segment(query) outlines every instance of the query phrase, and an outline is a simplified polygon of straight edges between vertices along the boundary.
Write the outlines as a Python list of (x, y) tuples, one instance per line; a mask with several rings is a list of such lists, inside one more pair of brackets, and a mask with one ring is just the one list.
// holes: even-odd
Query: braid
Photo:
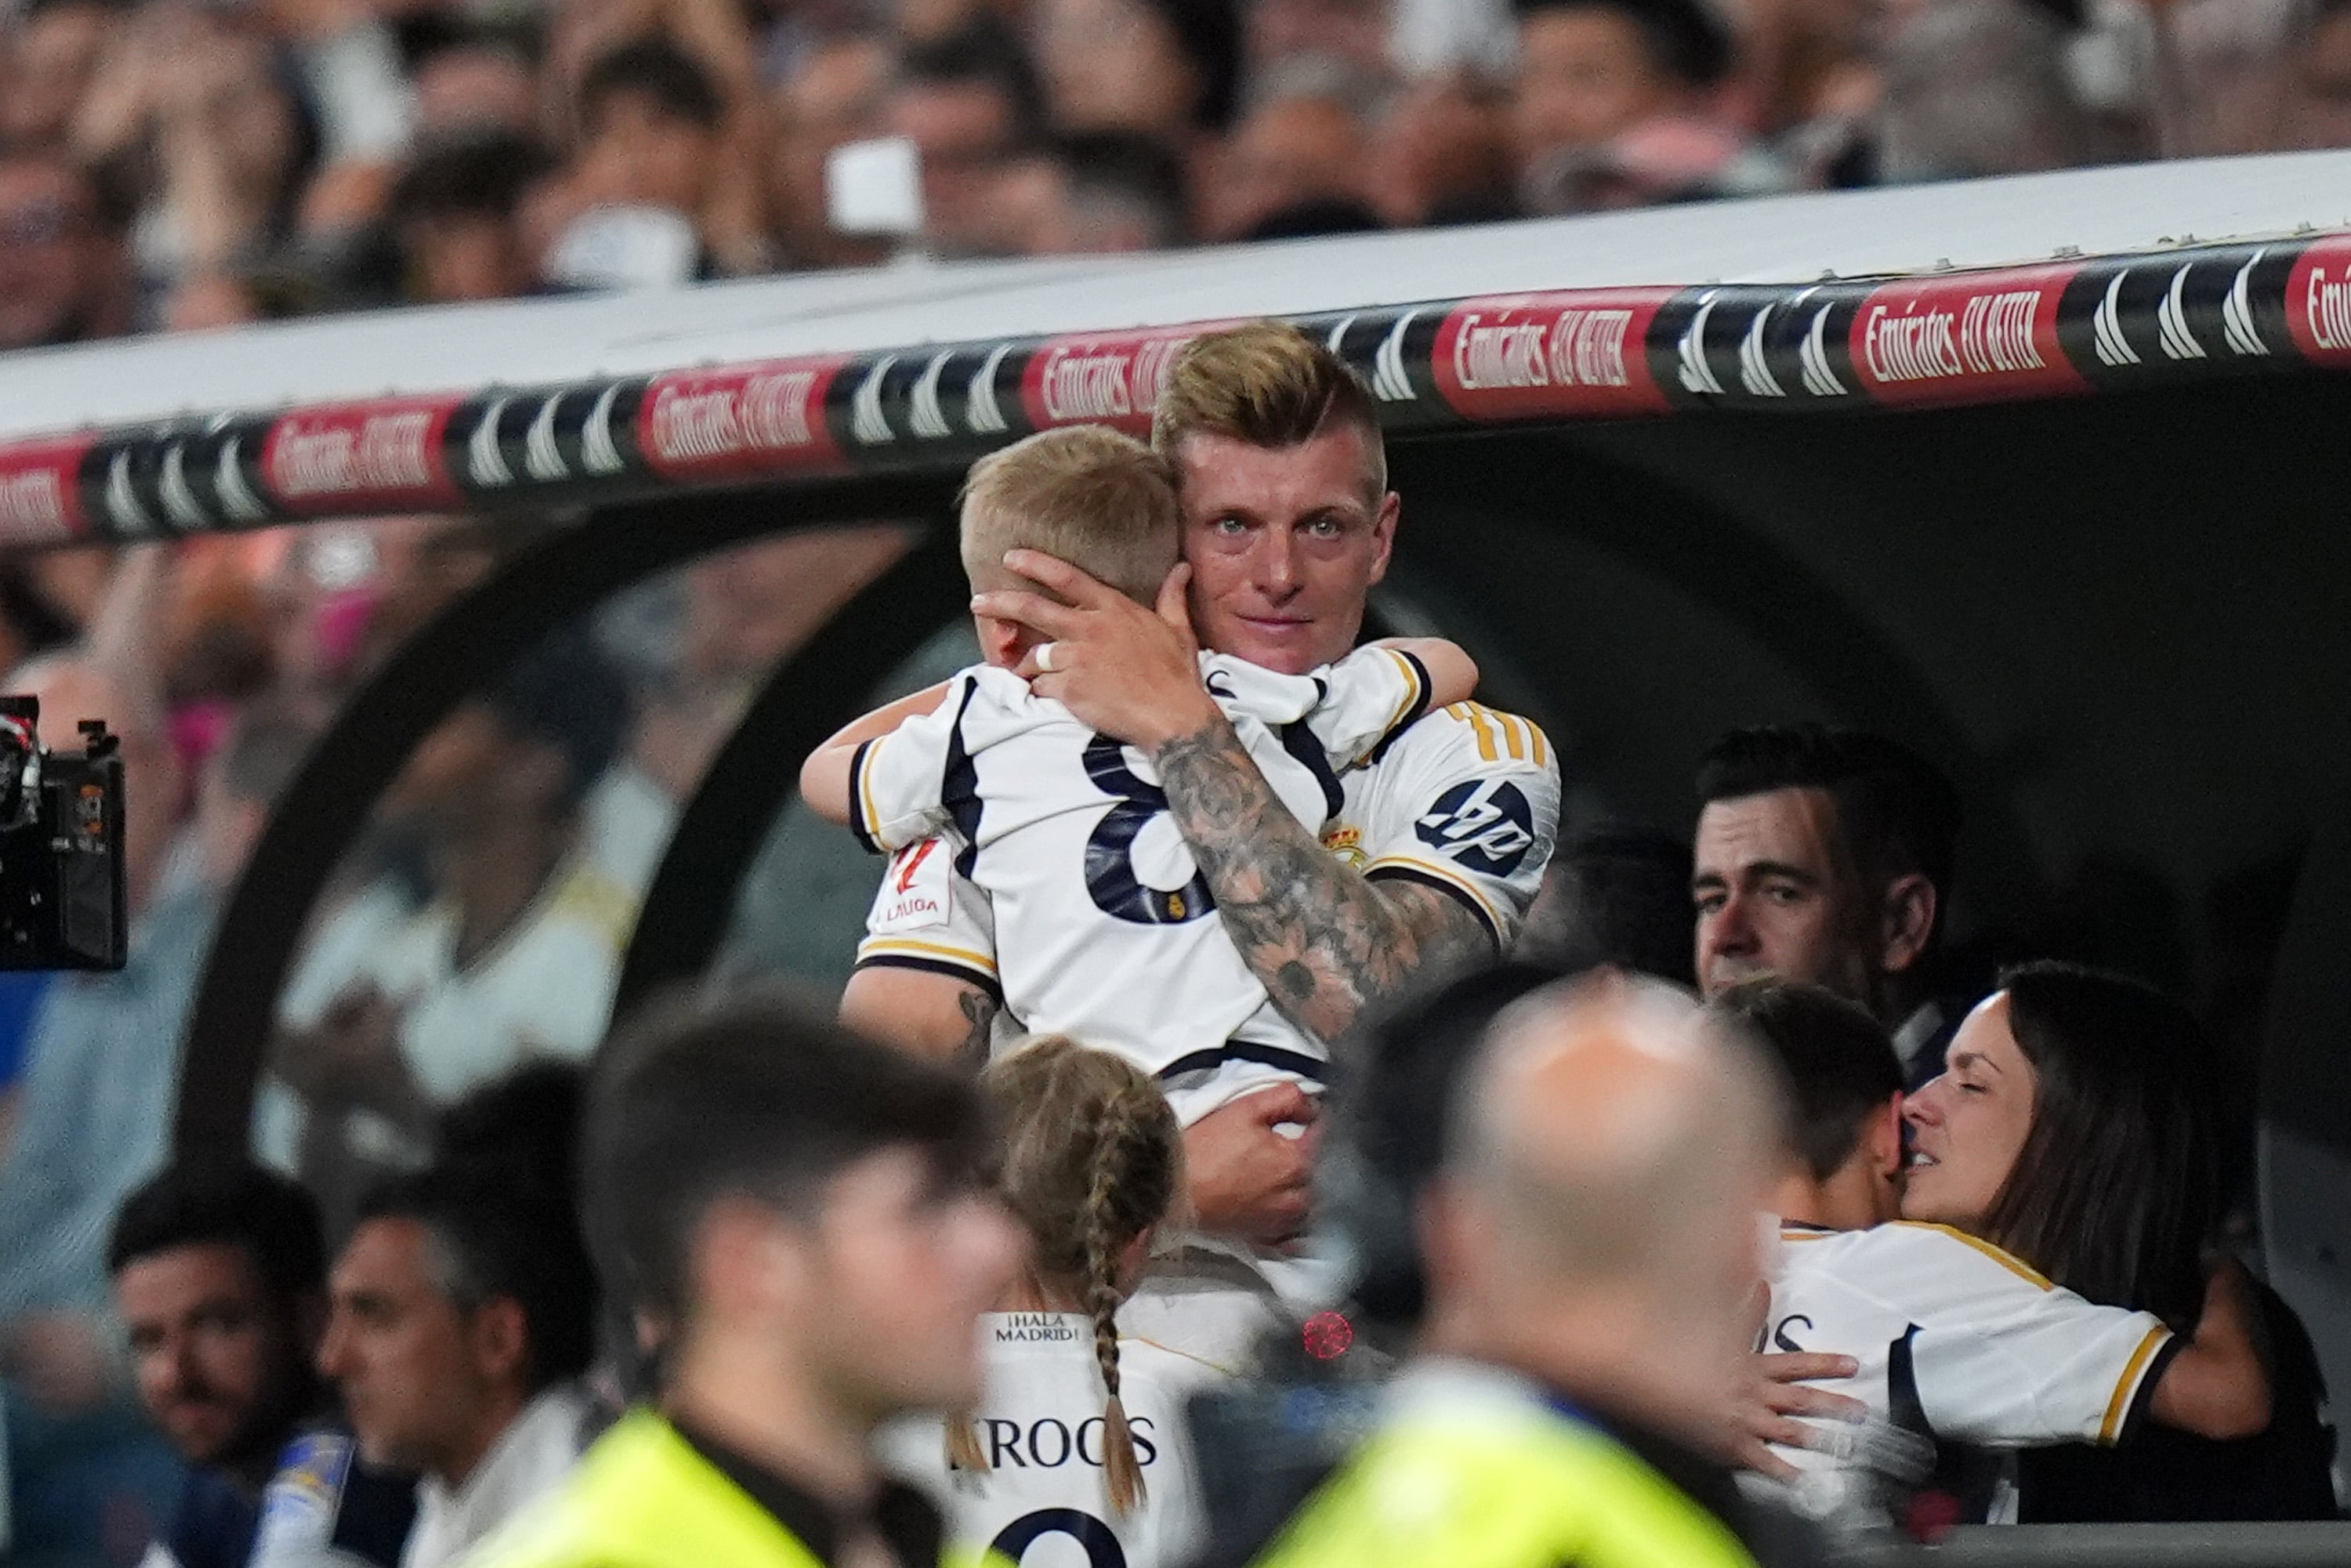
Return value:
[(1145, 1486), (1121, 1396), (1118, 1337), (1115, 1318), (1120, 1304), (1118, 1237), (1113, 1207), (1127, 1178), (1138, 1124), (1132, 1095), (1119, 1092), (1105, 1102), (1096, 1128), (1090, 1187), (1081, 1220), (1088, 1308), (1094, 1321), (1096, 1357), (1107, 1395), (1104, 1415), (1103, 1469), (1113, 1512), (1123, 1518), (1147, 1499)]

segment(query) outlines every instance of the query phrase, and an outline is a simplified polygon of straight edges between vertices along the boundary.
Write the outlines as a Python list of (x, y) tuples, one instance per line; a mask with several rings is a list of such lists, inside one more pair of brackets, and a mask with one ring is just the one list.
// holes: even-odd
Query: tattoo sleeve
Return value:
[(1301, 1028), (1327, 1042), (1343, 1033), (1364, 1007), (1426, 974), (1493, 956), (1491, 942), (1474, 915), (1440, 891), (1412, 883), (1374, 884), (1341, 864), (1280, 801), (1228, 724), (1221, 716), (1199, 730), (1160, 747), (1154, 758), (1175, 820), (1217, 904), (1226, 929), (1280, 1009)]

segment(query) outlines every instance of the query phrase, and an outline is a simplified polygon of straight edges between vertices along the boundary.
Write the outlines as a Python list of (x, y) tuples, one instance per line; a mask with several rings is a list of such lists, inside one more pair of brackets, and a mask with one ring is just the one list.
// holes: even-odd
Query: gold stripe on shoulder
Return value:
[(1481, 706), (1474, 702), (1450, 706), (1446, 712), (1468, 724), (1473, 728), (1481, 759), (1489, 762), (1499, 761), (1499, 755), (1494, 732), (1488, 723)]
[(1928, 1230), (1942, 1233), (1971, 1248), (2044, 1291), (2054, 1290), (2053, 1282), (2022, 1260), (1994, 1244), (1951, 1226), (1926, 1221), (1896, 1220), (1889, 1223), (1906, 1228)]
[(2101, 1444), (2111, 1445), (2118, 1440), (2139, 1380), (2155, 1352), (2172, 1336), (2168, 1328), (2158, 1326), (2150, 1331), (2136, 1348), (2126, 1363), (2104, 1417), (2098, 1438)]
[(878, 955), (900, 954), (905, 956), (932, 957), (961, 964), (991, 977), (998, 973), (994, 959), (986, 955), (945, 945), (895, 937), (870, 937), (859, 945), (857, 956), (860, 960)]

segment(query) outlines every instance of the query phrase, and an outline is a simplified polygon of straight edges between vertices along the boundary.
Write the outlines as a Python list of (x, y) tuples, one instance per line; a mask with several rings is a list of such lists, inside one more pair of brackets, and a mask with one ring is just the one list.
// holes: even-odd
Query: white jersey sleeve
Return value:
[(1432, 681), (1420, 659), (1399, 649), (1368, 645), (1308, 675), (1290, 675), (1266, 670), (1228, 655), (1207, 654), (1202, 657), (1204, 682), (1230, 718), (1253, 717), (1278, 732), (1302, 722), (1332, 774), (1343, 773), (1362, 764), (1371, 753), (1426, 713)]
[(956, 826), (959, 810), (967, 813), (973, 801), (968, 779), (959, 777), (967, 759), (963, 750), (963, 721), (967, 709), (983, 694), (978, 670), (967, 668), (949, 679), (940, 704), (930, 714), (910, 716), (890, 732), (862, 744), (853, 755), (851, 781), (852, 831), (869, 850), (891, 853)]
[(956, 871), (961, 843), (952, 837), (935, 836), (908, 844), (892, 855), (868, 916), (867, 934), (857, 949), (856, 967), (893, 967), (935, 972), (972, 983), (1001, 1001), (992, 906), (988, 895)]
[(1473, 703), (1460, 703), (1429, 713), (1374, 752), (1368, 768), (1350, 777), (1345, 817), (1356, 839), (1346, 847), (1370, 880), (1401, 879), (1436, 887), (1469, 907), (1500, 950), (1506, 952), (1540, 886), (1555, 841), (1560, 810), (1560, 775), (1555, 755), (1541, 730), (1529, 720)]
[(1851, 1354), (1863, 1364), (1856, 1379), (1827, 1386), (1855, 1395), (1892, 1423), (1934, 1438), (1994, 1448), (2037, 1447), (2066, 1442), (2117, 1443), (2133, 1428), (2174, 1342), (2169, 1330), (2150, 1313), (2094, 1303), (2054, 1284), (1994, 1245), (1948, 1227), (1902, 1222), (1855, 1233), (1789, 1232), (1773, 1292), (1771, 1347)]

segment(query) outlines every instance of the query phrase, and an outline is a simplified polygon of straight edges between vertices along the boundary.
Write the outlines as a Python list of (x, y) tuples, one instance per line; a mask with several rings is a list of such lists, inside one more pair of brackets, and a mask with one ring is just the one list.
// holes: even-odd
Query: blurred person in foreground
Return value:
[(1949, 910), (1960, 810), (1957, 792), (1931, 764), (1893, 741), (1863, 732), (1801, 725), (1736, 730), (1715, 742), (1700, 759), (1696, 788), (1702, 805), (1694, 839), (1695, 961), (1699, 988), (1708, 996), (1759, 973), (1819, 984), (1863, 1004), (1891, 1029), (1913, 1082), (1933, 1076), (1958, 1010), (1935, 998), (1930, 967)]
[(1744, 1500), (1717, 1452), (1746, 1361), (1762, 1264), (1755, 1217), (1776, 1169), (1782, 1112), (1767, 1066), (1748, 1045), (1664, 986), (1607, 977), (1536, 992), (1495, 1018), (1451, 1108), (1438, 1175), (1416, 1212), (1430, 1295), (1420, 1354), (1395, 1385), (1374, 1431), (1257, 1561), (1272, 1568), (1477, 1562), (1544, 1568), (1562, 1563), (1745, 1565), (1775, 1559), (1777, 1521)]
[(142, 1561), (146, 1568), (296, 1568), (297, 1564), (358, 1562), (395, 1568), (413, 1507), (411, 1482), (356, 1460), (352, 1438), (339, 1427), (312, 1364), (325, 1314), (325, 1250), (316, 1203), (290, 1180), (238, 1159), (183, 1161), (166, 1168), (126, 1201), (110, 1238), (109, 1265), (142, 1402), (150, 1416), (191, 1469), (174, 1516)]
[(968, 1408), (980, 1391), (977, 1323), (1014, 1279), (1025, 1250), (1014, 1221), (981, 1186), (987, 1137), (977, 1091), (956, 1074), (850, 1034), (796, 1000), (768, 992), (656, 1009), (616, 1037), (593, 1071), (584, 1138), (585, 1218), (605, 1283), (635, 1316), (641, 1343), (660, 1346), (651, 1398), (600, 1440), (564, 1486), (484, 1546), (482, 1568), (706, 1568), (706, 1564), (812, 1562), (929, 1568), (942, 1560), (940, 1515), (918, 1492), (884, 1480), (871, 1453), (876, 1429), (900, 1414)]
[(906, 1422), (889, 1434), (884, 1452), (902, 1473), (939, 1495), (956, 1541), (1019, 1562), (1036, 1540), (1061, 1534), (1092, 1553), (1102, 1540), (1115, 1542), (1130, 1568), (1168, 1568), (1186, 1560), (1206, 1521), (1183, 1424), (1186, 1394), (1228, 1381), (1219, 1369), (1118, 1329), (1116, 1312), (1139, 1280), (1162, 1226), (1181, 1222), (1182, 1138), (1173, 1113), (1149, 1074), (1123, 1059), (1058, 1036), (1029, 1040), (984, 1071), (980, 1088), (996, 1113), (1002, 1156), (991, 1185), (1030, 1235), (1032, 1263), (979, 1324), (985, 1368), (980, 1400), (945, 1421)]
[[(1921, 1533), (1960, 1515), (2006, 1517), (1997, 1500), (2001, 1453), (2066, 1444), (2138, 1445), (2158, 1425), (2219, 1440), (2257, 1434), (2269, 1420), (2269, 1383), (2254, 1344), (2253, 1307), (2239, 1270), (2213, 1270), (2198, 1316), (2178, 1333), (2152, 1312), (2097, 1301), (2054, 1285), (1992, 1242), (1932, 1224), (1901, 1222), (1905, 1181), (1899, 1065), (1882, 1027), (1859, 1007), (1820, 988), (1757, 978), (1719, 992), (1708, 1008), (1751, 1030), (1785, 1069), (1797, 1112), (1773, 1206), (1782, 1226), (1764, 1343), (1776, 1349), (1850, 1354), (1855, 1373), (1823, 1386), (1859, 1397), (1858, 1422), (1780, 1429), (1772, 1454), (1800, 1511), (1855, 1529), (1901, 1521)], [(2177, 1149), (2183, 1188), (2194, 1186), (2192, 1152)], [(2117, 1122), (2131, 1122), (2133, 1094), (2112, 1095)]]
[(1604, 824), (1578, 831), (1556, 851), (1511, 955), (1520, 961), (1545, 964), (1567, 974), (1605, 965), (1695, 988), (1690, 949), (1690, 854), (1686, 842), (1640, 825)]
[(256, 1121), (257, 1147), (311, 1181), (329, 1216), (347, 1214), (377, 1176), (416, 1160), (444, 1105), (534, 1056), (583, 1060), (603, 1037), (635, 900), (595, 862), (582, 839), (588, 793), (618, 754), (628, 720), (627, 689), (584, 634), (563, 632), (527, 651), (423, 741), (382, 805), (413, 836), (430, 894), (422, 904), (401, 877), (388, 874), (331, 918), (308, 949), (280, 1002), (280, 1029)]
[[(331, 1315), (319, 1350), (319, 1367), (339, 1385), (363, 1452), (373, 1461), (418, 1472), (417, 1520), (400, 1558), (400, 1568), (444, 1568), (570, 1473), (588, 1440), (592, 1405), (580, 1381), (592, 1357), (598, 1316), (596, 1283), (571, 1203), (568, 1128), (578, 1119), (580, 1076), (568, 1063), (528, 1067), (450, 1113), (482, 1135), (504, 1123), (507, 1149), (443, 1157), (424, 1173), (396, 1179), (370, 1197), (332, 1271)], [(483, 1096), (507, 1102), (506, 1110), (475, 1111)]]

